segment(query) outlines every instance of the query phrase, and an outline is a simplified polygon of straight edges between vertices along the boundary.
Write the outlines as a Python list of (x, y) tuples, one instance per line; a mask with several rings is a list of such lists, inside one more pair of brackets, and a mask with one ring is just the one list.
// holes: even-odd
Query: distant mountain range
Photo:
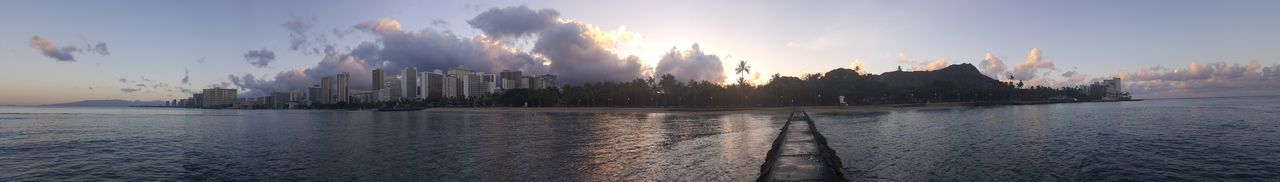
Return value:
[(165, 101), (131, 101), (125, 100), (116, 99), (112, 100), (88, 100), (73, 102), (44, 105), (47, 106), (68, 106), (91, 107), (117, 107), (140, 106), (163, 106), (165, 103)]

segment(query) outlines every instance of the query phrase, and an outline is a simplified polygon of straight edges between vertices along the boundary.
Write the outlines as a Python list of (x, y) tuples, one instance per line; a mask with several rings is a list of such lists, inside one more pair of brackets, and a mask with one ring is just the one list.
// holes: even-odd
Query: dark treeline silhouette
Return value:
[[(367, 108), (407, 106), (448, 107), (667, 107), (694, 108), (749, 107), (804, 106), (870, 105), (877, 104), (911, 104), (933, 102), (974, 102), (1003, 103), (1019, 101), (1047, 101), (1063, 98), (1086, 100), (1099, 100), (1101, 96), (1090, 96), (1084, 89), (1073, 87), (1052, 88), (1037, 86), (1024, 88), (1021, 82), (1002, 82), (983, 75), (972, 64), (960, 64), (933, 71), (893, 71), (877, 75), (859, 73), (859, 68), (837, 68), (824, 73), (806, 74), (800, 77), (784, 76), (774, 74), (765, 85), (752, 85), (740, 77), (736, 83), (724, 84), (695, 80), (681, 81), (673, 75), (662, 75), (657, 78), (637, 79), (625, 82), (600, 82), (543, 89), (516, 89), (469, 99), (404, 100), (397, 102), (373, 103), (357, 106)], [(737, 70), (740, 75), (750, 69), (744, 62)], [(844, 96), (844, 104), (839, 100)]]

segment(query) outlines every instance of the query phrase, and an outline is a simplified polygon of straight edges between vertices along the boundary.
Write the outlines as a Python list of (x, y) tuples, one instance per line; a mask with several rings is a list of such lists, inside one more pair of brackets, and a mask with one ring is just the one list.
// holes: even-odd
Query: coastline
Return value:
[(811, 113), (846, 112), (876, 112), (922, 110), (957, 109), (962, 108), (973, 107), (971, 102), (949, 102), (945, 103), (932, 103), (921, 106), (891, 105), (829, 106), (802, 106), (780, 107), (751, 107), (729, 108), (657, 108), (635, 107), (475, 107), (471, 108), (453, 107), (431, 108), (423, 110), (423, 112), (556, 112), (579, 113), (691, 113), (724, 114), (750, 113), (761, 114), (786, 114), (796, 109), (804, 110)]

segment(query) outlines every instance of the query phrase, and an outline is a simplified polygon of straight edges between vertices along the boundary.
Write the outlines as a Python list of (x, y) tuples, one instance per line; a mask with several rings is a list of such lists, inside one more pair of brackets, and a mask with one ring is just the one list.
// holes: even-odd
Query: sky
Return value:
[[(795, 76), (857, 66), (872, 74), (901, 69), (909, 71), (930, 70), (953, 64), (972, 63), (994, 79), (1025, 81), (1032, 85), (1056, 87), (1085, 84), (1109, 77), (1123, 77), (1125, 90), (1140, 98), (1280, 95), (1280, 10), (1280, 1), (896, 1), (235, 1), (163, 1), (159, 0), (83, 1), (0, 1), (0, 67), (0, 105), (34, 105), (97, 99), (162, 100), (186, 98), (191, 92), (210, 87), (239, 88), (245, 96), (301, 89), (323, 76), (352, 71), (355, 89), (367, 88), (370, 68), (399, 69), (412, 66), (425, 71), (463, 65), (479, 71), (521, 70), (531, 74), (555, 74), (563, 84), (630, 79), (670, 73), (678, 78), (730, 82), (741, 76), (760, 85), (774, 74)], [(742, 60), (752, 67), (751, 73), (739, 75), (732, 70)]]

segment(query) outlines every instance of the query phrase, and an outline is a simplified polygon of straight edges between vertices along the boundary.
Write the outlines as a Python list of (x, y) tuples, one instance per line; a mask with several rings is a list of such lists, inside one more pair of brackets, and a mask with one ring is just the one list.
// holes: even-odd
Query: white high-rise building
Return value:
[[(478, 87), (479, 76), (476, 76), (474, 71), (464, 68), (466, 67), (459, 66), (459, 67), (448, 70), (447, 75), (454, 78), (451, 79), (456, 80), (451, 86), (453, 87), (446, 86), (447, 89), (452, 89), (445, 92), (457, 92), (447, 97), (459, 97), (470, 98), (473, 94), (472, 90), (474, 89), (478, 90), (477, 86)], [(447, 83), (450, 81), (446, 81), (446, 85)], [(474, 83), (475, 87), (472, 86)]]
[(395, 101), (399, 100), (403, 98), (403, 94), (401, 92), (403, 91), (401, 77), (399, 76), (392, 76), (385, 80), (383, 89), (384, 88), (381, 100), (386, 101)]

